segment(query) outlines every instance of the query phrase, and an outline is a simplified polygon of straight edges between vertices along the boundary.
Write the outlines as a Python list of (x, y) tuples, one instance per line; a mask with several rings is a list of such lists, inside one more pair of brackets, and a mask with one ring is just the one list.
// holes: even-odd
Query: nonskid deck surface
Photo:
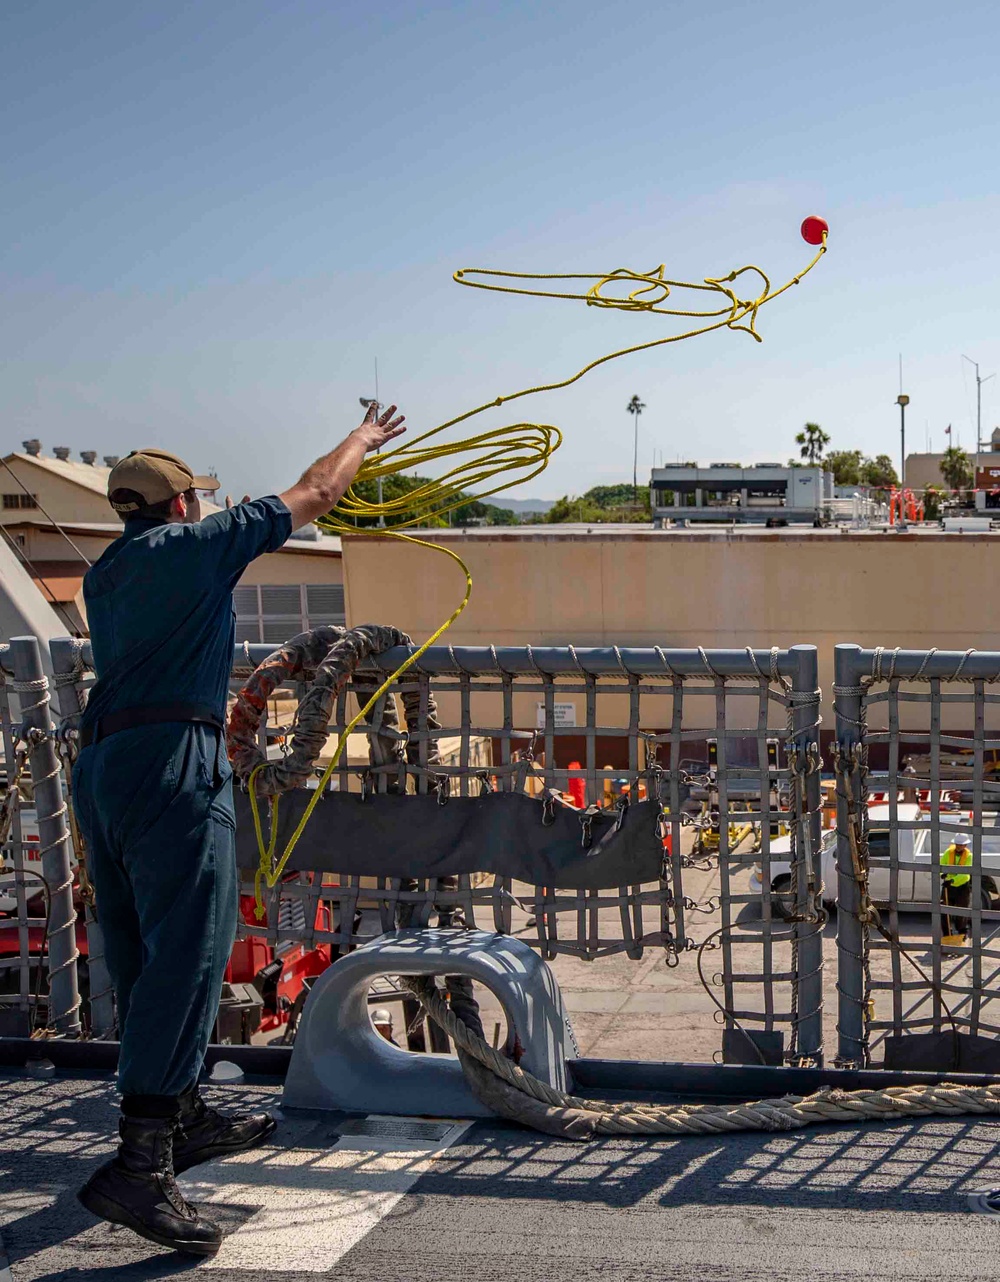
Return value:
[[(618, 1279), (725, 1280), (951, 1279), (995, 1279), (1000, 1248), (1000, 1219), (968, 1212), (968, 1194), (1000, 1182), (999, 1124), (971, 1119), (819, 1128), (788, 1134), (666, 1140), (613, 1140), (575, 1146), (502, 1124), (415, 1124), (380, 1118), (285, 1118), (270, 1147), (190, 1171), (184, 1189), (230, 1233), (218, 1257), (198, 1265), (94, 1220), (77, 1204), (73, 1193), (111, 1151), (116, 1099), (110, 1078), (60, 1076), (44, 1081), (12, 1076), (0, 1079), (0, 1223), (12, 1282), (122, 1282), (186, 1276), (195, 1268), (222, 1282), (291, 1282), (323, 1277), (370, 1282), (550, 1282), (553, 1277), (612, 1282)], [(209, 1092), (222, 1106), (276, 1105), (280, 1090), (267, 1085)]]

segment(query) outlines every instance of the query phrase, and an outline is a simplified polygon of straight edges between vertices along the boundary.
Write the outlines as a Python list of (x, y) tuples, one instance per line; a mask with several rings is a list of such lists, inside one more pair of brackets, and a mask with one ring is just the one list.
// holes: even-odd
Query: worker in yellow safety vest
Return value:
[[(941, 855), (941, 868), (954, 871), (942, 871), (943, 885), (943, 899), (946, 907), (969, 908), (971, 901), (971, 878), (969, 873), (960, 870), (972, 865), (973, 860), (967, 834), (956, 833), (952, 843)], [(947, 933), (942, 936), (942, 946), (963, 946), (967, 941), (967, 918), (948, 915), (945, 920)]]

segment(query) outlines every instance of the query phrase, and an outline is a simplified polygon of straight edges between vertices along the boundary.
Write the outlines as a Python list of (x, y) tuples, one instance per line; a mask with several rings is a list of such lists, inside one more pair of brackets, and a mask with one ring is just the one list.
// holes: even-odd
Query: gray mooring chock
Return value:
[(489, 988), (499, 1000), (524, 1052), (520, 1063), (529, 1072), (559, 1090), (568, 1090), (566, 1059), (577, 1052), (558, 986), (550, 969), (526, 944), (514, 938), (480, 930), (405, 930), (381, 936), (335, 962), (317, 980), (304, 1007), (286, 1079), (283, 1103), (286, 1107), (444, 1117), (484, 1117), (491, 1113), (472, 1093), (455, 1056), (410, 1053), (387, 1042), (370, 1024), (368, 996), (372, 979), (388, 975), (464, 975)]

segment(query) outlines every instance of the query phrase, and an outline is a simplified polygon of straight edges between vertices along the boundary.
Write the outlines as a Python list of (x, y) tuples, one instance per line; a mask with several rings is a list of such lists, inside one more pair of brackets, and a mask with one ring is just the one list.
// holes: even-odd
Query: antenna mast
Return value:
[(979, 469), (979, 457), (981, 450), (981, 390), (984, 383), (995, 377), (995, 373), (984, 378), (980, 377), (978, 362), (974, 361), (963, 354), (963, 358), (974, 366), (976, 373), (977, 395), (977, 421), (976, 444), (976, 459), (975, 468)]

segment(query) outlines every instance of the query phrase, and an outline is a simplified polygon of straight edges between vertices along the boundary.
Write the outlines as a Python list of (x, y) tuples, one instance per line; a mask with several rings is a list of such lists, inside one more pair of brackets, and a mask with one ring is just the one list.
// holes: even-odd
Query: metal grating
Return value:
[(386, 1116), (366, 1116), (368, 1117), (347, 1120), (334, 1129), (333, 1134), (338, 1137), (367, 1137), (425, 1143), (437, 1143), (448, 1137), (456, 1129), (456, 1123), (448, 1121), (438, 1122), (405, 1119)]

